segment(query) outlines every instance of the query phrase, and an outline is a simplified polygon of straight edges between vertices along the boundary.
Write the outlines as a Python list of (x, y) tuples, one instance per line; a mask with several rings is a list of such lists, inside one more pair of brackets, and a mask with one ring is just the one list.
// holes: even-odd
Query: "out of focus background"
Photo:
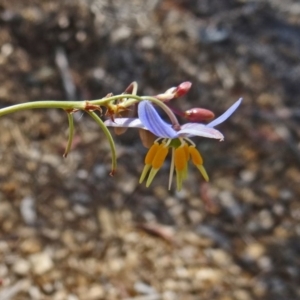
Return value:
[(299, 139), (300, 135), (300, 2), (290, 0), (155, 0), (151, 1), (133, 0), (122, 1), (96, 0), (0, 0), (0, 106), (4, 107), (25, 101), (70, 99), (74, 100), (99, 99), (111, 92), (120, 94), (133, 80), (139, 83), (139, 95), (154, 95), (187, 80), (193, 83), (190, 93), (172, 104), (183, 111), (193, 107), (210, 108), (218, 116), (240, 97), (245, 98), (242, 106), (228, 121), (218, 127), (225, 135), (225, 142), (197, 138), (195, 142), (203, 155), (211, 181), (206, 184), (193, 166), (181, 192), (167, 190), (169, 160), (148, 189), (138, 183), (146, 151), (134, 129), (117, 138), (118, 170), (114, 178), (109, 176), (111, 156), (108, 143), (100, 129), (88, 116), (81, 113), (76, 117), (76, 132), (73, 149), (66, 160), (62, 156), (67, 140), (67, 117), (61, 110), (39, 110), (22, 112), (0, 118), (0, 300), (38, 299), (69, 300), (125, 299), (148, 300), (200, 300), (300, 299), (300, 169)]

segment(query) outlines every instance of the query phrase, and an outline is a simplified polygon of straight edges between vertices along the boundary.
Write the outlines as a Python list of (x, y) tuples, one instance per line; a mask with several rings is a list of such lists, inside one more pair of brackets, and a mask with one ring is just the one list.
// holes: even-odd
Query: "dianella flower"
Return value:
[(241, 98), (220, 116), (208, 124), (194, 123), (187, 123), (182, 125), (178, 128), (174, 129), (171, 124), (166, 123), (160, 116), (150, 101), (143, 101), (139, 103), (138, 110), (138, 118), (119, 118), (113, 121), (108, 119), (105, 123), (107, 126), (120, 127), (142, 128), (148, 130), (154, 134), (157, 138), (149, 150), (145, 158), (145, 165), (140, 178), (140, 184), (146, 179), (146, 186), (148, 187), (163, 164), (169, 152), (171, 152), (171, 163), (169, 179), (169, 190), (171, 186), (174, 170), (176, 174), (177, 190), (181, 190), (183, 180), (187, 178), (188, 168), (188, 162), (191, 161), (200, 172), (205, 180), (210, 180), (203, 165), (203, 159), (200, 153), (196, 148), (194, 143), (190, 138), (194, 136), (216, 139), (221, 141), (225, 140), (223, 134), (214, 127), (220, 124), (230, 117), (240, 104), (242, 100)]

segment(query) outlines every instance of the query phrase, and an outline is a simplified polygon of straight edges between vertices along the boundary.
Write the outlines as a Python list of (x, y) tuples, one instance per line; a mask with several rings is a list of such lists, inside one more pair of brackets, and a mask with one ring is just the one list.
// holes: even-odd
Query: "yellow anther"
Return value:
[(182, 182), (187, 178), (188, 172), (188, 161), (191, 159), (193, 163), (198, 169), (206, 181), (209, 181), (209, 178), (203, 165), (203, 160), (201, 155), (194, 145), (189, 146), (190, 142), (188, 142), (184, 139), (180, 139), (180, 145), (178, 148), (178, 139), (173, 144), (170, 142), (174, 141), (170, 139), (163, 139), (160, 143), (156, 142), (152, 145), (147, 154), (145, 158), (145, 165), (142, 172), (139, 182), (142, 183), (146, 178), (146, 187), (149, 187), (157, 173), (162, 166), (168, 154), (170, 148), (172, 148), (172, 158), (170, 171), (169, 184), (169, 190), (172, 182), (173, 173), (175, 168), (176, 173), (176, 177), (177, 189), (179, 192), (182, 188)]
[(176, 177), (177, 185), (177, 189), (179, 192), (182, 188), (183, 174), (184, 176), (183, 171), (176, 170)]
[(184, 144), (183, 148), (184, 148), (186, 156), (186, 160), (189, 161), (190, 154), (189, 153), (189, 148), (188, 144)]
[(203, 164), (203, 160), (198, 150), (193, 146), (189, 146), (189, 152), (191, 156), (192, 161), (196, 166), (201, 165)]
[(148, 164), (144, 166), (141, 176), (139, 180), (139, 183), (142, 183), (143, 182), (151, 167), (152, 166)]
[(205, 180), (206, 181), (207, 181), (208, 183), (209, 179), (208, 175), (203, 165), (198, 165), (196, 166), (201, 173), (203, 177)]
[(158, 149), (153, 159), (152, 160), (152, 168), (155, 169), (160, 169), (163, 164), (168, 153), (169, 147), (168, 147), (163, 144), (161, 144)]
[(147, 165), (151, 165), (152, 162), (159, 149), (162, 145), (158, 143), (154, 143), (151, 147), (147, 153), (146, 157), (145, 158), (145, 164)]
[(185, 169), (187, 162), (186, 152), (184, 148), (184, 147), (181, 146), (176, 149), (175, 150), (175, 155), (174, 159), (175, 167), (176, 171), (183, 171)]
[(156, 169), (152, 168), (148, 176), (146, 183), (146, 187), (149, 187), (158, 171), (160, 170), (158, 169)]

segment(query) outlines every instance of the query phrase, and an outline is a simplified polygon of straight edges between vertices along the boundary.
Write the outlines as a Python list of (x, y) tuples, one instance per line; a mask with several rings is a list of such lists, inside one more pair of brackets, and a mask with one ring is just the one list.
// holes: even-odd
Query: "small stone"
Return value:
[(104, 234), (111, 235), (112, 235), (115, 233), (116, 229), (115, 230), (116, 225), (115, 223), (114, 216), (111, 212), (111, 211), (105, 208), (102, 208), (98, 210), (98, 218), (100, 225), (101, 223), (101, 228)]
[(239, 300), (251, 300), (252, 298), (249, 293), (246, 290), (240, 289), (237, 290), (233, 292), (234, 299)]
[(245, 250), (244, 255), (245, 258), (249, 260), (256, 260), (262, 257), (262, 256), (265, 252), (265, 247), (259, 243), (255, 242), (250, 244), (249, 244)]
[(60, 210), (62, 210), (68, 208), (69, 204), (68, 200), (64, 198), (60, 197), (56, 198), (55, 198), (53, 202), (56, 208)]
[(155, 41), (153, 37), (149, 36), (145, 36), (143, 37), (138, 41), (138, 45), (143, 49), (146, 50), (150, 50), (154, 48), (155, 46)]
[(156, 294), (157, 292), (154, 288), (147, 284), (139, 281), (134, 284), (134, 288), (137, 293), (143, 294), (147, 295), (146, 294), (150, 295), (148, 294)]
[(30, 254), (40, 252), (42, 247), (40, 241), (34, 238), (29, 239), (23, 240), (25, 241), (21, 243), (20, 248), (23, 253)]
[(104, 179), (107, 176), (108, 172), (105, 165), (103, 164), (99, 164), (95, 165), (93, 170), (94, 176), (100, 179)]
[(137, 182), (137, 180), (135, 176), (132, 176), (128, 174), (125, 178), (119, 180), (118, 185), (118, 187), (123, 193), (128, 195), (133, 193), (136, 188)]
[(265, 256), (261, 257), (258, 261), (258, 265), (262, 271), (267, 272), (271, 271), (271, 270), (273, 266), (272, 261), (269, 257)]
[(30, 294), (30, 299), (36, 300), (41, 299), (41, 293), (38, 287), (36, 286), (31, 286), (28, 291), (29, 296)]
[(232, 260), (229, 254), (223, 250), (221, 249), (208, 249), (204, 251), (207, 257), (213, 260), (213, 262), (220, 266), (227, 266), (231, 264), (232, 262)]
[(278, 216), (282, 216), (284, 214), (285, 210), (284, 206), (280, 204), (275, 204), (272, 209), (273, 212)]
[(32, 265), (33, 273), (37, 275), (41, 275), (52, 269), (53, 265), (53, 262), (49, 254), (45, 252), (40, 252), (42, 253), (37, 253), (30, 256), (30, 258), (29, 258)]
[(178, 267), (177, 269), (176, 267), (175, 273), (177, 277), (182, 279), (183, 278), (188, 279), (190, 275), (189, 271), (186, 268), (182, 267)]
[(247, 228), (251, 233), (255, 232), (259, 232), (263, 230), (269, 230), (273, 228), (275, 224), (275, 222), (271, 212), (266, 209), (265, 209), (261, 211), (256, 215), (254, 216), (253, 217), (247, 224)]
[(249, 183), (253, 182), (253, 181), (256, 177), (256, 176), (255, 172), (245, 169), (247, 170), (244, 170), (240, 172), (240, 176), (243, 181), (247, 183)]
[(84, 192), (78, 192), (80, 191), (72, 193), (70, 197), (73, 202), (86, 203), (88, 203), (92, 201), (92, 200), (89, 194), (88, 194)]
[(203, 219), (203, 213), (195, 209), (191, 209), (189, 210), (188, 211), (188, 216), (190, 220), (193, 224), (199, 224)]
[(224, 191), (219, 193), (219, 196), (221, 204), (226, 210), (233, 218), (238, 218), (242, 216), (243, 212), (243, 211), (240, 204), (235, 199), (232, 193), (228, 191)]
[(168, 300), (178, 300), (178, 297), (176, 293), (172, 291), (167, 291), (163, 293), (162, 298), (160, 298), (159, 294), (157, 299)]
[(72, 294), (69, 294), (66, 299), (67, 300), (78, 300), (79, 299), (76, 295)]
[(54, 284), (49, 283), (45, 283), (42, 287), (43, 292), (47, 294), (51, 294), (53, 293), (55, 289), (53, 285)]
[(132, 33), (132, 31), (129, 27), (125, 26), (123, 26), (118, 28), (111, 33), (111, 39), (112, 43), (117, 43), (128, 38), (129, 38)]
[(18, 259), (14, 264), (12, 268), (13, 272), (18, 275), (23, 276), (27, 275), (29, 271), (31, 266), (30, 265), (29, 261), (28, 261), (24, 259)]
[[(52, 295), (51, 299), (56, 300), (65, 300), (65, 299), (69, 300), (69, 295), (68, 297), (65, 290), (60, 290), (58, 291), (53, 295)], [(76, 300), (79, 298), (75, 298)], [(74, 300), (71, 298), (70, 298), (70, 299)]]
[(12, 54), (14, 50), (13, 46), (11, 45), (13, 44), (6, 43), (2, 45), (1, 50), (1, 54), (7, 57), (8, 56)]
[(280, 199), (285, 200), (283, 201), (288, 201), (292, 199), (293, 199), (293, 195), (292, 191), (291, 191), (287, 189), (282, 189), (281, 191), (280, 189), (279, 195)]
[(24, 221), (27, 225), (33, 225), (36, 223), (37, 217), (35, 205), (35, 201), (32, 197), (28, 196), (28, 197), (23, 198), (20, 205), (20, 212), (22, 217)]
[(4, 264), (0, 264), (0, 278), (7, 277), (8, 271), (8, 269), (6, 265)]
[(262, 210), (259, 214), (259, 218), (260, 224), (263, 229), (267, 230), (271, 229), (274, 225), (274, 220), (272, 215), (269, 211), (265, 209), (266, 210)]
[(89, 209), (86, 207), (80, 204), (75, 204), (73, 208), (73, 209), (76, 214), (76, 215), (81, 216), (85, 216), (89, 214)]
[(94, 285), (90, 287), (85, 299), (90, 300), (97, 300), (104, 297), (104, 291), (102, 286), (100, 285)]
[(202, 268), (196, 272), (196, 279), (202, 281), (208, 281), (212, 283), (216, 283), (220, 281), (222, 279), (223, 275), (221, 271), (211, 268)]
[(79, 169), (81, 170), (78, 170), (76, 175), (77, 175), (78, 178), (83, 180), (87, 179), (89, 175), (88, 171), (84, 169)]
[(230, 248), (231, 244), (231, 242), (227, 236), (221, 232), (219, 228), (216, 228), (212, 226), (206, 225), (202, 225), (202, 224), (197, 227), (197, 233), (212, 240), (214, 242), (222, 246), (223, 248), (228, 249)]

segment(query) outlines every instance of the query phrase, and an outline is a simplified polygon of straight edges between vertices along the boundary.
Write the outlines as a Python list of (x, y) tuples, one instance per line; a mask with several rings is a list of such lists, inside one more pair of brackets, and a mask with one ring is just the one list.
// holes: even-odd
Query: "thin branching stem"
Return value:
[(0, 109), (0, 117), (9, 114), (25, 110), (50, 108), (55, 109), (62, 109), (68, 112), (69, 130), (69, 137), (64, 156), (65, 157), (67, 156), (71, 148), (74, 134), (74, 122), (72, 113), (75, 111), (80, 110), (86, 111), (96, 122), (101, 128), (108, 139), (111, 148), (112, 156), (112, 168), (111, 175), (113, 175), (116, 169), (117, 162), (116, 161), (116, 151), (113, 139), (108, 129), (100, 118), (91, 108), (95, 109), (94, 105), (101, 110), (100, 106), (107, 106), (112, 102), (119, 99), (128, 99), (121, 104), (125, 107), (123, 108), (129, 107), (140, 101), (148, 100), (155, 104), (165, 111), (173, 125), (173, 128), (180, 127), (176, 117), (170, 108), (157, 98), (149, 96), (142, 96), (135, 95), (137, 87), (134, 84), (133, 89), (133, 94), (122, 94), (89, 101), (70, 101), (64, 100), (58, 101), (48, 100), (29, 102), (13, 105)]
[(63, 155), (63, 156), (65, 159), (70, 151), (72, 145), (74, 134), (74, 118), (72, 113), (68, 112), (67, 112), (69, 128), (69, 136), (67, 145), (65, 151)]
[(114, 175), (115, 171), (116, 171), (117, 163), (116, 153), (115, 144), (110, 132), (101, 119), (96, 113), (92, 111), (88, 111), (87, 113), (92, 117), (101, 128), (106, 136), (109, 142), (111, 150), (112, 160), (112, 169), (110, 174), (113, 175)]
[(0, 117), (5, 115), (8, 114), (20, 111), (33, 109), (52, 108), (68, 110), (78, 109), (83, 110), (85, 107), (85, 101), (62, 101), (42, 100), (44, 101), (39, 101), (29, 102), (18, 104), (10, 106), (0, 109)]
[(86, 101), (68, 101), (64, 100), (60, 101), (47, 100), (30, 102), (23, 103), (10, 106), (0, 109), (0, 117), (8, 114), (13, 113), (20, 111), (33, 109), (52, 108), (68, 110), (85, 110), (86, 108), (87, 102), (92, 105), (106, 106), (110, 102), (118, 99), (127, 98), (128, 100), (123, 103), (124, 107), (128, 107), (136, 103), (144, 100), (148, 100), (152, 102), (164, 110), (169, 117), (173, 125), (179, 125), (178, 121), (172, 110), (161, 101), (154, 97), (148, 96), (139, 96), (131, 94), (122, 94), (96, 100)]

